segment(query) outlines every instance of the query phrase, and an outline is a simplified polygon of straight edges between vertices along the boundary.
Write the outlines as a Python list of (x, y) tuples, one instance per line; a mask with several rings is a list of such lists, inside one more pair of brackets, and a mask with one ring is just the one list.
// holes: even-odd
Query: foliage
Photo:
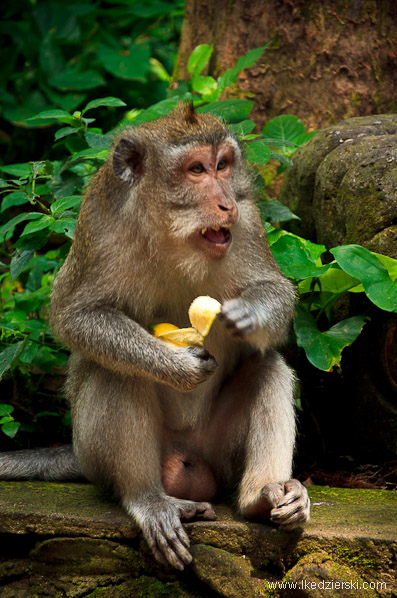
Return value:
[[(67, 351), (56, 341), (48, 327), (48, 302), (52, 281), (69, 250), (82, 195), (90, 178), (106, 159), (114, 132), (105, 132), (95, 125), (94, 110), (115, 110), (126, 106), (124, 101), (113, 96), (90, 100), (80, 111), (56, 107), (34, 114), (34, 123), (56, 122), (60, 128), (55, 133), (55, 146), (62, 154), (60, 159), (13, 164), (0, 167), (0, 191), (3, 195), (0, 214), (0, 233), (2, 257), (0, 279), (2, 284), (1, 299), (0, 377), (12, 375), (30, 380), (36, 375), (35, 392), (45, 376), (62, 373), (67, 360)], [(335, 260), (329, 263), (323, 261), (325, 247), (293, 235), (274, 224), (297, 218), (287, 208), (274, 199), (267, 198), (259, 176), (259, 205), (272, 251), (284, 274), (297, 283), (301, 298), (295, 323), (296, 344), (304, 349), (310, 362), (320, 369), (329, 370), (340, 363), (343, 348), (352, 343), (364, 325), (365, 315), (356, 315), (337, 322), (332, 309), (344, 293), (364, 293), (373, 304), (389, 311), (396, 311), (397, 262), (357, 246), (346, 246), (330, 250)], [(283, 168), (289, 166), (291, 154), (314, 133), (305, 133), (303, 124), (295, 116), (283, 115), (270, 120), (260, 133), (252, 133), (256, 124), (249, 118), (253, 102), (245, 99), (219, 99), (227, 87), (236, 84), (239, 73), (257, 60), (267, 46), (251, 51), (217, 80), (201, 75), (212, 53), (212, 47), (203, 45), (196, 48), (189, 60), (190, 82), (180, 82), (169, 91), (169, 96), (145, 109), (127, 112), (121, 124), (129, 123), (135, 126), (168, 113), (180, 99), (193, 101), (198, 112), (210, 112), (223, 118), (245, 147), (248, 160), (259, 170), (273, 158)], [(13, 420), (12, 405), (0, 405), (0, 427), (10, 437), (17, 433), (18, 423)], [(57, 415), (52, 412), (42, 411), (34, 416)]]
[[(165, 97), (176, 54), (183, 14), (184, 0), (108, 0), (99, 4), (81, 0), (15, 0), (4, 4), (0, 26), (1, 38), (0, 97), (2, 102), (3, 134), (0, 141), (7, 142), (5, 161), (10, 161), (17, 146), (20, 153), (27, 138), (31, 141), (29, 157), (36, 155), (42, 157), (38, 134), (32, 135), (26, 128), (49, 126), (40, 119), (28, 119), (43, 111), (55, 108), (72, 112), (99, 95), (105, 95), (102, 90), (107, 88), (129, 105), (141, 108)], [(115, 125), (116, 111), (101, 111), (101, 121), (109, 128)]]

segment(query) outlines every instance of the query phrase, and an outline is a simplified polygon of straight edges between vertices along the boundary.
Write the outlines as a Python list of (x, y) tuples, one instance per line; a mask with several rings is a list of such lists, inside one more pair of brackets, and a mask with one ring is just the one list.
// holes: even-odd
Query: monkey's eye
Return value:
[(189, 171), (195, 174), (200, 174), (204, 172), (204, 166), (200, 163), (194, 163), (189, 169)]
[(222, 170), (226, 168), (227, 166), (227, 161), (226, 159), (222, 159), (218, 162), (217, 169), (218, 170)]

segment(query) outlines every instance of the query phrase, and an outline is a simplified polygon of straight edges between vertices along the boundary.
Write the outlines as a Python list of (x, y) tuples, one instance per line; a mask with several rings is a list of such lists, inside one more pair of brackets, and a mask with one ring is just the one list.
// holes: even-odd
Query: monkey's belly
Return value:
[(164, 457), (162, 465), (162, 483), (167, 494), (176, 498), (192, 500), (198, 502), (209, 501), (214, 497), (217, 488), (214, 474), (209, 464), (200, 456), (194, 453), (179, 451)]

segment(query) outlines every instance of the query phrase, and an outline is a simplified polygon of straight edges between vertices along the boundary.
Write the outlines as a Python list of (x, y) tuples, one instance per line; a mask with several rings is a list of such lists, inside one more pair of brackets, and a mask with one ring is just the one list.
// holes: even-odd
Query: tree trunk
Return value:
[[(268, 0), (260, 2), (251, 2), (247, 0), (187, 0), (177, 68), (179, 78), (189, 77), (186, 70), (187, 58), (196, 45), (204, 43), (214, 44), (214, 51), (208, 73), (216, 77), (235, 64), (236, 60), (249, 50), (263, 45), (273, 39), (273, 44), (257, 62), (255, 66), (241, 73), (239, 84), (242, 89), (255, 94), (254, 120), (262, 125), (269, 119), (279, 114), (290, 113), (297, 115), (311, 128), (324, 127), (349, 117), (397, 111), (397, 2), (393, 0), (353, 0), (337, 3), (331, 0)], [(241, 90), (229, 90), (228, 97), (241, 97)]]

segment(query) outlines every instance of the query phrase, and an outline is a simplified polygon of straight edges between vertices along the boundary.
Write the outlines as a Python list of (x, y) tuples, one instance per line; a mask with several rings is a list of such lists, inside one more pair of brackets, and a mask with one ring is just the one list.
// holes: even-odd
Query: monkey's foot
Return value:
[(270, 519), (270, 521), (278, 525), (284, 530), (289, 530), (303, 524), (309, 520), (310, 516), (310, 500), (306, 489), (298, 480), (292, 479), (282, 484), (278, 483), (271, 483), (267, 484), (262, 488), (259, 500), (243, 509), (243, 513), (246, 518), (250, 520), (260, 521), (264, 519)]
[(145, 496), (142, 499), (124, 503), (127, 511), (135, 520), (141, 529), (145, 538), (155, 557), (161, 564), (165, 565), (169, 564), (182, 572), (185, 565), (191, 563), (192, 557), (188, 550), (190, 544), (189, 539), (181, 523), (181, 518), (190, 519), (201, 513), (205, 519), (216, 519), (212, 506), (207, 502), (202, 503), (179, 499), (163, 495)]
[(310, 518), (310, 500), (306, 489), (297, 479), (293, 479), (281, 484), (285, 495), (277, 502), (276, 507), (271, 510), (270, 519), (272, 522), (278, 524), (282, 529), (287, 530), (293, 529), (307, 522)]
[(189, 520), (201, 514), (205, 520), (214, 520), (218, 519), (212, 506), (209, 502), (199, 502), (171, 497), (168, 497), (171, 502), (178, 508), (180, 517), (185, 520)]

